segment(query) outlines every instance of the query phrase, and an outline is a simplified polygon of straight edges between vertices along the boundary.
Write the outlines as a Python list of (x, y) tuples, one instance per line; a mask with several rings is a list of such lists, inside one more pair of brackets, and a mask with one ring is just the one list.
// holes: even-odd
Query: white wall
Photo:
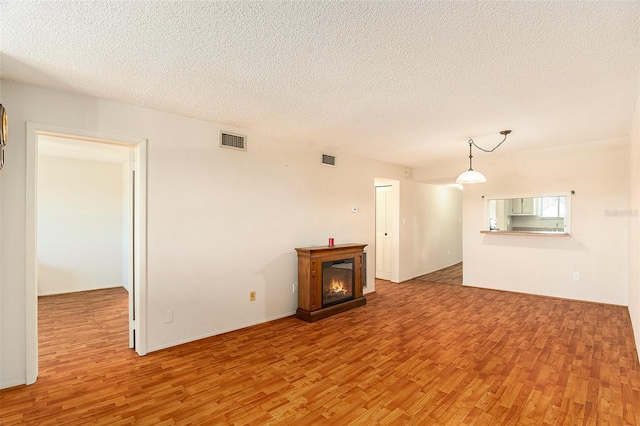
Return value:
[(123, 258), (124, 198), (123, 165), (117, 163), (80, 159), (46, 156), (38, 156), (38, 246), (38, 295), (46, 295), (123, 286)]
[[(627, 211), (627, 139), (619, 139), (589, 142), (574, 145), (520, 153), (485, 156), (475, 167), (486, 175), (488, 183), (477, 185), (465, 185), (463, 199), (463, 239), (464, 285), (623, 305), (627, 305), (628, 299), (627, 283), (628, 279), (627, 244), (628, 219), (625, 215), (615, 216), (606, 212)], [(568, 237), (547, 237), (479, 234), (483, 228), (484, 206), (482, 196), (495, 197), (565, 192), (576, 191), (572, 199), (572, 235)], [(580, 281), (572, 280), (572, 272), (580, 272)], [(443, 176), (456, 175), (448, 170)], [(429, 172), (419, 172), (422, 178)]]
[(640, 348), (640, 95), (637, 104), (629, 134), (629, 214), (628, 218), (629, 222), (629, 270), (628, 293), (628, 304), (630, 316), (635, 336), (636, 348)]
[(1, 172), (2, 198), (1, 206), (2, 212), (0, 250), (1, 289), (0, 294), (0, 327), (1, 331), (0, 348), (0, 388), (25, 383), (25, 321), (20, 315), (24, 316), (25, 283), (25, 222), (24, 207), (25, 203), (24, 186), (25, 167), (24, 162), (24, 123), (15, 122), (14, 116), (19, 115), (13, 108), (13, 103), (7, 89), (8, 83), (2, 81), (2, 104), (6, 107), (9, 120), (10, 132), (5, 151), (5, 166)]
[[(326, 245), (328, 237), (334, 237), (336, 243), (359, 242), (369, 244), (368, 250), (373, 256), (375, 239), (374, 177), (402, 179), (406, 170), (400, 167), (338, 153), (336, 168), (320, 165), (320, 150), (306, 149), (293, 141), (278, 141), (230, 127), (223, 129), (248, 135), (248, 153), (218, 148), (219, 131), (224, 128), (216, 124), (89, 97), (5, 81), (3, 85), (3, 101), (11, 111), (12, 141), (14, 147), (24, 147), (26, 121), (148, 139), (148, 202), (147, 297), (148, 349), (153, 350), (292, 314), (296, 310), (297, 298), (291, 286), (297, 279), (295, 246)], [(0, 362), (0, 388), (25, 382), (25, 153), (24, 149), (9, 149), (7, 161), (11, 166), (3, 171), (2, 234), (2, 358)], [(375, 290), (373, 262), (368, 262), (368, 291)], [(174, 322), (164, 324), (165, 310), (174, 310)], [(249, 302), (249, 291), (257, 291), (257, 301)], [(355, 215), (350, 211), (355, 205), (360, 210)]]
[(462, 191), (457, 188), (441, 185), (435, 185), (410, 181), (402, 181), (400, 194), (401, 204), (400, 234), (401, 236), (400, 281), (408, 280), (460, 262), (462, 258)]

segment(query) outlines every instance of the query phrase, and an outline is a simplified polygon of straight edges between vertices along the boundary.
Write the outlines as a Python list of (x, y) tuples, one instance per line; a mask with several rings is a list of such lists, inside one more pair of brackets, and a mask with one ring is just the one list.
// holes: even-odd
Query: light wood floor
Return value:
[(127, 346), (126, 292), (120, 291), (96, 291), (67, 296), (42, 298), (40, 302), (40, 376), (36, 384), (0, 391), (1, 425), (108, 424), (167, 425), (171, 424), (234, 425), (286, 424), (291, 425), (392, 425), (403, 424), (428, 425), (543, 425), (638, 425), (640, 420), (640, 375), (627, 308), (622, 307), (517, 294), (435, 283), (428, 285), (416, 280), (401, 284), (376, 281), (377, 294), (368, 296), (368, 305), (310, 324), (291, 317), (137, 357)]

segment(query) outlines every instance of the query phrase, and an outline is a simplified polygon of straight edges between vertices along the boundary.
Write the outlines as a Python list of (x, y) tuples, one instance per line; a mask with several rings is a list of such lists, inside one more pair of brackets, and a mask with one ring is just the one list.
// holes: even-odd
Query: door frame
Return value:
[(25, 257), (26, 293), (26, 316), (25, 320), (26, 342), (25, 348), (26, 366), (26, 385), (36, 383), (38, 372), (38, 335), (37, 322), (38, 298), (37, 272), (38, 268), (37, 251), (37, 180), (38, 158), (38, 135), (48, 135), (99, 143), (113, 144), (130, 147), (135, 153), (135, 206), (134, 217), (135, 231), (133, 235), (134, 248), (133, 277), (136, 289), (133, 308), (136, 313), (136, 322), (129, 325), (135, 328), (135, 350), (141, 357), (147, 353), (147, 296), (147, 261), (146, 257), (147, 235), (147, 139), (115, 135), (102, 132), (84, 130), (31, 122), (27, 122), (26, 147), (26, 249)]

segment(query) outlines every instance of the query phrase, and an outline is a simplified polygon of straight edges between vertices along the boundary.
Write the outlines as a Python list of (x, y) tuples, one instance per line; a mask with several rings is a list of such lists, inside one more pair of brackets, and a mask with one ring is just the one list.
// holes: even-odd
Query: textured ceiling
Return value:
[(640, 2), (283, 2), (11, 2), (0, 0), (0, 76), (5, 79), (62, 89), (220, 123), (266, 134), (302, 148), (316, 148), (336, 153), (349, 152), (408, 166), (420, 166), (466, 155), (469, 136), (488, 147), (500, 141), (499, 130), (513, 129), (513, 133), (500, 149), (504, 152), (626, 136), (638, 96), (640, 53)]

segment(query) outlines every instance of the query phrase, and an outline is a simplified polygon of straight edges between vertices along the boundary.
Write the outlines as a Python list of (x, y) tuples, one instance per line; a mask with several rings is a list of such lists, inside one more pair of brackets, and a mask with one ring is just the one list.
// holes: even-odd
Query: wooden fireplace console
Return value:
[[(368, 244), (340, 244), (342, 245), (296, 248), (298, 255), (298, 308), (296, 312), (296, 317), (308, 322), (313, 322), (366, 304), (366, 300), (363, 294), (363, 272), (364, 274), (363, 261), (364, 248)], [(323, 299), (322, 266), (323, 262), (333, 261), (354, 258), (353, 268), (354, 280), (353, 299), (323, 308)]]

